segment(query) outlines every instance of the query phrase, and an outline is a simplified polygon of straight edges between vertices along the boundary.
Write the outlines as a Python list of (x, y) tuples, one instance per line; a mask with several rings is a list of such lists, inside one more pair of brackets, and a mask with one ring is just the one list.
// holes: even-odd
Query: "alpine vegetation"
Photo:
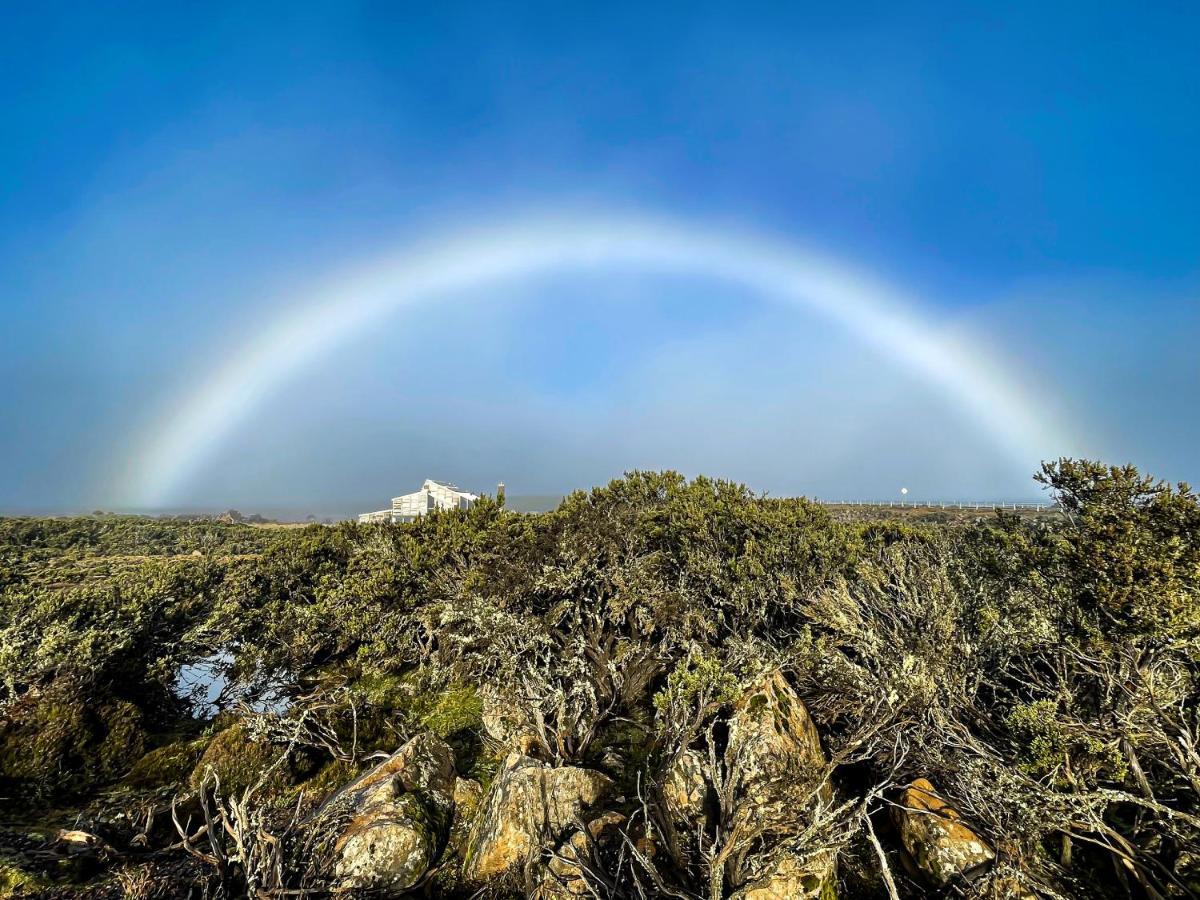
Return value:
[(493, 497), (407, 521), (275, 529), (234, 522), (105, 516), (0, 520), (0, 897), (273, 897), (332, 896), (749, 899), (949, 896), (1015, 898), (1200, 896), (1200, 500), (1187, 485), (1169, 486), (1129, 468), (1063, 458), (1037, 475), (1059, 503), (1060, 515), (1025, 517), (998, 512), (938, 520), (837, 520), (806, 499), (767, 499), (729, 482), (638, 471), (541, 514), (514, 513)]

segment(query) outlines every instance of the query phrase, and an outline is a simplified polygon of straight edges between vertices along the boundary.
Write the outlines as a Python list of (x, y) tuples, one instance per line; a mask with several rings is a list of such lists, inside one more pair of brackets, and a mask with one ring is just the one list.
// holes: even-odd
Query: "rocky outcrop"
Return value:
[(578, 829), (554, 851), (546, 865), (542, 879), (535, 893), (536, 900), (569, 900), (576, 897), (593, 895), (595, 891), (588, 879), (586, 869), (592, 852), (606, 854), (617, 848), (621, 840), (621, 827), (626, 821), (625, 816), (615, 812), (608, 812), (592, 820), (587, 826), (587, 833)]
[(612, 790), (613, 782), (602, 773), (575, 767), (552, 767), (519, 753), (512, 753), (505, 760), (478, 812), (468, 840), (463, 874), (469, 881), (482, 881), (500, 876), (519, 868), (544, 846), (554, 846), (575, 820), (606, 797)]
[(342, 888), (394, 891), (405, 891), (417, 884), (435, 861), (436, 845), (436, 827), (427, 810), (413, 794), (402, 794), (365, 811), (350, 826), (334, 846), (339, 858), (335, 867), (335, 874)]
[(737, 809), (736, 818), (766, 819), (773, 824), (795, 820), (796, 804), (816, 798), (828, 805), (833, 795), (825, 774), (826, 761), (817, 730), (806, 708), (779, 671), (775, 670), (758, 681), (737, 701), (730, 724), (726, 761), (733, 780), (733, 793)]
[(960, 814), (941, 797), (927, 779), (916, 779), (904, 790), (892, 812), (893, 819), (908, 857), (918, 870), (938, 886), (945, 886), (958, 879), (970, 880), (985, 872), (995, 858), (994, 852), (984, 840), (962, 820)]
[(443, 741), (427, 733), (414, 738), (387, 760), (328, 800), (322, 812), (328, 815), (350, 815), (350, 820), (335, 843), (335, 874), (342, 888), (403, 891), (415, 886), (434, 863), (454, 806), (455, 773), (453, 752)]

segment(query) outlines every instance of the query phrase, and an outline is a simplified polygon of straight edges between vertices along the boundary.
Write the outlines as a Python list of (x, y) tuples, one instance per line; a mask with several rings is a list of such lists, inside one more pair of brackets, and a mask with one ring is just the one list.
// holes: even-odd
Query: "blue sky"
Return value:
[[(1074, 451), (1138, 464), (1167, 478), (1200, 480), (1200, 313), (1200, 53), (1200, 13), (1194, 4), (1011, 4), (972, 11), (962, 4), (320, 4), (28, 4), (8, 10), (0, 45), (0, 418), (0, 508), (129, 506), (122, 469), (183, 393), (282, 314), (315, 282), (426, 234), (533, 210), (626, 210), (751, 228), (806, 242), (921, 299), (925, 319), (1000, 353), (1070, 426)], [(281, 390), (179, 492), (180, 506), (343, 509), (403, 490), (430, 474), (484, 487), (503, 477), (516, 493), (560, 492), (646, 465), (728, 476), (774, 493), (890, 497), (902, 483), (924, 497), (1028, 495), (1033, 486), (939, 396), (838, 329), (723, 285), (650, 273), (592, 272), (505, 284), (399, 316), (310, 366)], [(455, 333), (469, 349), (449, 355), (414, 345), (412, 335)]]

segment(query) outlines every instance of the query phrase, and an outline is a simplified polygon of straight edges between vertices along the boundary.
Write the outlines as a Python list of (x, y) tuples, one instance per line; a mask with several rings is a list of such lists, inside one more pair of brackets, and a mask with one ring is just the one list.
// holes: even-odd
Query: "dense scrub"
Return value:
[[(939, 525), (833, 521), (820, 506), (801, 500), (766, 500), (728, 483), (641, 472), (566, 500), (552, 514), (517, 515), (490, 501), (402, 526), (314, 526), (292, 530), (112, 517), (0, 521), (0, 847), (0, 891), (76, 890), (151, 895), (328, 888), (322, 846), (307, 818), (334, 791), (415, 734), (433, 734), (450, 744), (459, 775), (488, 787), (505, 753), (482, 724), (501, 697), (504, 715), (523, 724), (522, 750), (547, 764), (605, 771), (618, 784), (632, 848), (660, 834), (658, 853), (597, 854), (588, 889), (601, 896), (717, 896), (733, 890), (739, 852), (720, 823), (697, 842), (673, 840), (660, 808), (663, 773), (686, 751), (719, 755), (723, 723), (749, 684), (778, 668), (809, 710), (829, 762), (820, 779), (828, 800), (806, 829), (782, 837), (797, 854), (835, 854), (841, 897), (920, 896), (931, 888), (919, 871), (906, 869), (888, 813), (904, 785), (929, 778), (995, 851), (995, 864), (982, 878), (947, 889), (974, 896), (1195, 896), (1200, 888), (1200, 501), (1186, 486), (1169, 487), (1129, 469), (1061, 460), (1039, 476), (1062, 504), (1064, 516), (1027, 521), (1004, 515)], [(171, 804), (185, 833), (216, 807), (274, 837), (268, 856), (212, 850), (184, 859)], [(213, 704), (197, 706), (176, 684), (181, 668), (198, 664), (225, 686)], [(104, 850), (70, 857), (47, 841), (58, 828), (77, 828), (104, 842)], [(427, 894), (471, 893), (448, 862), (414, 888)], [(508, 882), (489, 889), (521, 893), (529, 886)]]

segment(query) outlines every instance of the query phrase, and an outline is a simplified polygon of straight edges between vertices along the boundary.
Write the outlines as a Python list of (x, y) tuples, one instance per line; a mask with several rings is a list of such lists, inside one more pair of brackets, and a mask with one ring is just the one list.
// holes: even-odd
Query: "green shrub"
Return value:
[(1097, 781), (1122, 782), (1126, 775), (1127, 767), (1115, 738), (1104, 740), (1088, 732), (1087, 724), (1062, 718), (1059, 713), (1059, 704), (1052, 700), (1042, 700), (1017, 706), (1009, 712), (1006, 720), (1020, 749), (1020, 769), (1035, 777), (1051, 777), (1056, 784), (1064, 787), (1083, 786), (1094, 787)]
[[(519, 718), (539, 723), (533, 752), (551, 762), (603, 767), (615, 775), (633, 813), (656, 821), (654, 786), (666, 759), (704, 732), (720, 744), (720, 712), (745, 678), (781, 666), (807, 706), (835, 767), (836, 801), (825, 824), (788, 840), (828, 843), (843, 860), (877, 864), (861, 816), (908, 779), (927, 776), (959, 807), (1021, 881), (1044, 896), (1107, 896), (1126, 887), (1104, 873), (1117, 871), (1140, 896), (1170, 896), (1193, 878), (1200, 852), (1200, 731), (1200, 501), (1186, 485), (1170, 487), (1126, 468), (1062, 459), (1039, 476), (1062, 502), (1062, 517), (1001, 515), (973, 522), (840, 522), (806, 499), (766, 499), (730, 482), (640, 471), (570, 498), (548, 515), (521, 515), (487, 502), (402, 525), (259, 530), (239, 526), (102, 516), (70, 520), (0, 520), (0, 792), (43, 808), (66, 797), (103, 806), (107, 786), (198, 785), (211, 768), (227, 798), (267, 778), (251, 812), (268, 830), (285, 826), (301, 795), (328, 794), (415, 733), (430, 730), (452, 744), (459, 768), (487, 785), (498, 761), (482, 738), (480, 688), (502, 688)], [(201, 726), (171, 690), (180, 665), (216, 653), (228, 662), (229, 696), (290, 703), (281, 711), (215, 717), (211, 741), (180, 741)], [(663, 868), (688, 895), (722, 889), (693, 878), (722, 854), (712, 846)], [(305, 844), (283, 830), (285, 856)], [(313, 873), (288, 869), (291, 890)], [(902, 895), (920, 891), (896, 871)], [(880, 886), (873, 876), (844, 883)]]

